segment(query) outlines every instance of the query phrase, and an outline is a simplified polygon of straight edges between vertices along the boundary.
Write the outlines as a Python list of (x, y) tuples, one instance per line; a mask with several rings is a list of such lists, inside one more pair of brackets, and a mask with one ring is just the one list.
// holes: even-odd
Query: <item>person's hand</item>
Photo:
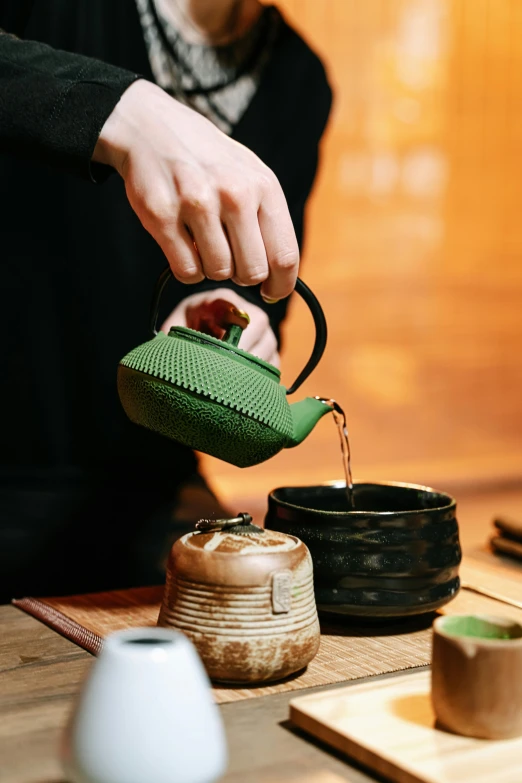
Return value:
[(226, 320), (235, 322), (241, 325), (247, 322), (239, 314), (234, 318), (229, 315), (231, 305), (238, 311), (247, 313), (251, 321), (244, 330), (239, 344), (240, 348), (261, 358), (279, 368), (279, 357), (276, 338), (270, 326), (267, 314), (259, 307), (247, 301), (230, 289), (223, 288), (191, 295), (186, 298), (171, 312), (160, 329), (167, 334), (171, 326), (179, 325), (189, 327), (221, 339), (226, 331), (222, 326), (225, 311), (228, 310)]
[(262, 295), (269, 300), (283, 299), (292, 292), (298, 272), (299, 250), (286, 200), (276, 176), (255, 154), (217, 129), (210, 121), (172, 98), (157, 86), (140, 79), (128, 88), (103, 127), (92, 160), (113, 166), (124, 179), (128, 199), (143, 225), (161, 246), (177, 279), (185, 283), (197, 283), (205, 277), (220, 281), (231, 279), (242, 286), (262, 283)]

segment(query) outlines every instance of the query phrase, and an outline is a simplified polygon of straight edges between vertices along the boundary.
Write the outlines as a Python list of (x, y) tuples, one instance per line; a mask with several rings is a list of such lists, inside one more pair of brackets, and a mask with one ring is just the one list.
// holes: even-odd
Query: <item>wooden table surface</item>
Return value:
[[(10, 606), (0, 606), (0, 783), (64, 783), (59, 757), (60, 738), (75, 695), (92, 661), (92, 656), (33, 618)], [(242, 701), (221, 706), (228, 739), (230, 763), (222, 783), (279, 783), (283, 781), (306, 783), (335, 783), (339, 781), (359, 782), (373, 780), (361, 771), (352, 768), (342, 759), (301, 736), (288, 725), (288, 702), (297, 695), (292, 692)], [(307, 693), (322, 690), (322, 688), (308, 689)]]
[[(0, 783), (64, 783), (59, 758), (59, 742), (74, 697), (93, 659), (90, 655), (33, 618), (10, 606), (0, 606)], [(347, 763), (345, 759), (293, 730), (288, 724), (288, 702), (298, 694), (291, 692), (247, 700), (221, 706), (227, 733), (230, 761), (223, 783), (336, 783), (340, 781), (359, 783), (375, 779)], [(515, 491), (501, 491), (490, 493), (473, 493), (467, 497), (461, 496), (459, 519), (461, 538), (465, 550), (477, 557), (477, 547), (482, 548), (491, 530), (491, 519), (498, 512), (521, 520), (522, 492), (520, 488)], [(306, 693), (347, 685), (341, 683), (307, 690)], [(522, 566), (505, 561), (506, 567), (521, 574)], [(482, 556), (499, 564), (500, 560), (482, 551)]]

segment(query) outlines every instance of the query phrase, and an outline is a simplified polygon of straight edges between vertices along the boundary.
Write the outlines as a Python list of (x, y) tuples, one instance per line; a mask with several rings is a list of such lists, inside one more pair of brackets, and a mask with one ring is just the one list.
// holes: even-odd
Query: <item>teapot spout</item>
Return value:
[(291, 436), (286, 446), (290, 448), (297, 446), (307, 437), (322, 416), (333, 411), (333, 407), (319, 399), (309, 397), (290, 405), (293, 427)]

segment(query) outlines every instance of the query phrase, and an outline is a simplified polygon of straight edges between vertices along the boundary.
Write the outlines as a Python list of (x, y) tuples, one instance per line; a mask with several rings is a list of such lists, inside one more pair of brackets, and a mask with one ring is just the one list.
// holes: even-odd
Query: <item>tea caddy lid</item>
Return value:
[(303, 567), (307, 572), (312, 570), (311, 559), (307, 548), (297, 537), (271, 530), (263, 530), (251, 524), (249, 515), (241, 515), (231, 520), (201, 520), (196, 531), (184, 535), (172, 546), (167, 573), (167, 581), (173, 579), (186, 583), (208, 585), (211, 591), (240, 587), (269, 587), (276, 572), (285, 571), (288, 582), (291, 573), (301, 573)]
[(299, 540), (286, 534), (271, 530), (265, 530), (252, 524), (252, 517), (246, 513), (242, 513), (231, 519), (212, 520), (202, 519), (196, 525), (196, 531), (183, 537), (182, 541), (184, 545), (190, 549), (223, 555), (257, 555), (290, 552), (299, 546)]

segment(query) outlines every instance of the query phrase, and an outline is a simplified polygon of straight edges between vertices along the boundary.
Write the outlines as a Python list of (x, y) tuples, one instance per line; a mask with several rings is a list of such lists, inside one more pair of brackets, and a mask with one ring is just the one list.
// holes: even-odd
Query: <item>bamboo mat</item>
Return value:
[[(431, 658), (431, 616), (392, 623), (363, 625), (347, 619), (334, 623), (321, 623), (322, 636), (319, 652), (304, 672), (279, 683), (260, 687), (213, 686), (216, 703), (227, 703), (249, 698), (340, 682), (427, 665)], [(163, 587), (154, 587), (79, 596), (40, 599), (26, 598), (12, 602), (18, 607), (31, 614), (93, 654), (97, 654), (101, 649), (104, 637), (114, 631), (132, 627), (154, 626), (157, 620)], [(464, 587), (456, 598), (440, 611), (447, 614), (482, 613), (508, 615), (522, 624), (522, 575), (502, 574), (500, 567), (469, 561), (463, 564), (461, 573)]]

